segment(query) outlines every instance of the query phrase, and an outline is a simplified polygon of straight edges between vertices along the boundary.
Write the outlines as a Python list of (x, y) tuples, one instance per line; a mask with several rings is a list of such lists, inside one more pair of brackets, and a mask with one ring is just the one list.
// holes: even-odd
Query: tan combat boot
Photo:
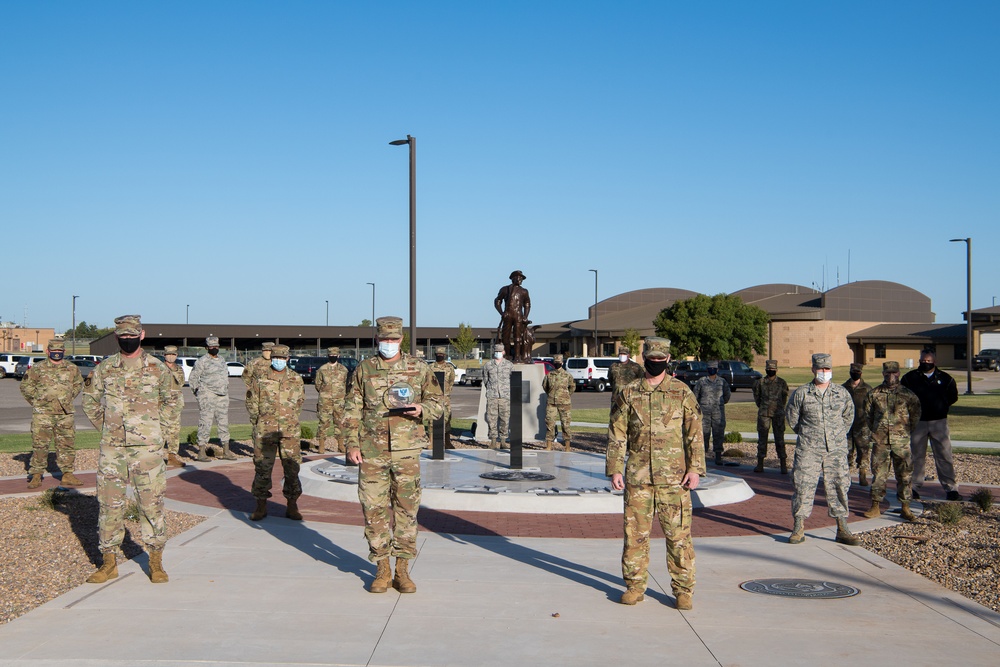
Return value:
[(386, 593), (392, 579), (392, 574), (388, 559), (387, 557), (377, 561), (377, 570), (375, 578), (369, 588), (369, 592), (374, 593)]
[(564, 441), (564, 451), (566, 452), (570, 452), (571, 450), (571, 439), (567, 436)]
[(149, 561), (150, 579), (152, 583), (166, 583), (169, 579), (167, 574), (164, 570), (162, 564), (162, 548), (151, 548), (149, 552)]
[(757, 456), (757, 465), (752, 471), (756, 473), (760, 473), (764, 472), (764, 458)]
[(40, 487), (42, 483), (42, 474), (35, 474), (30, 477), (27, 487), (29, 489), (34, 489)]
[(489, 449), (493, 450), (494, 449), (499, 449), (498, 441), (494, 440), (490, 440), (489, 443)]
[(804, 519), (801, 517), (795, 517), (794, 521), (793, 530), (789, 538), (789, 544), (798, 544), (804, 542)]
[(303, 516), (299, 511), (297, 507), (297, 499), (289, 499), (287, 502), (286, 513), (286, 517), (291, 520), (299, 521), (303, 520)]
[(916, 517), (915, 516), (910, 509), (910, 505), (909, 501), (902, 501), (900, 514), (903, 519), (907, 521), (915, 521)]
[(872, 499), (871, 508), (863, 514), (867, 518), (876, 518), (880, 517), (882, 513), (880, 507), (880, 501)]
[(396, 557), (395, 574), (392, 582), (393, 588), (402, 593), (416, 593), (416, 585), (411, 579), (408, 573), (408, 559), (400, 558)]
[(644, 600), (644, 592), (635, 588), (628, 588), (622, 595), (620, 599), (620, 603), (626, 605), (634, 605)]
[(176, 468), (185, 467), (186, 463), (181, 460), (175, 453), (171, 452), (168, 456), (167, 463), (168, 467), (172, 468)]
[(676, 603), (676, 609), (681, 610), (693, 610), (692, 598), (692, 594), (687, 592), (679, 592), (675, 594)]
[(232, 444), (231, 440), (222, 447), (222, 458), (225, 460), (237, 460), (238, 456), (231, 450)]
[(842, 517), (837, 517), (837, 527), (836, 542), (850, 546), (857, 546), (860, 542), (858, 538), (852, 534), (847, 524), (846, 518)]
[(207, 462), (210, 460), (206, 452), (208, 446), (204, 445), (200, 445), (198, 449), (198, 455), (196, 460), (199, 462)]
[(249, 518), (253, 521), (259, 521), (267, 516), (267, 499), (256, 499), (256, 508)]
[(117, 578), (118, 574), (116, 562), (116, 552), (102, 553), (102, 563), (100, 567), (87, 578), (87, 583), (99, 584), (104, 583), (110, 579)]
[(554, 446), (554, 442), (551, 440), (546, 440), (545, 443), (545, 450), (548, 451), (552, 451)]
[(83, 486), (83, 482), (75, 476), (73, 472), (67, 472), (62, 475), (61, 484), (74, 487)]

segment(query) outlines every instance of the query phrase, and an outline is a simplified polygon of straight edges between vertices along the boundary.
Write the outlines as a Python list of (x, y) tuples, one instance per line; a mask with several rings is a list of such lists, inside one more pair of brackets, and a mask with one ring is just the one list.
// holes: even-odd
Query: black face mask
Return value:
[(117, 340), (121, 351), (127, 354), (131, 354), (137, 351), (141, 345), (141, 341), (139, 337), (126, 338), (118, 337)]
[(215, 356), (219, 353), (219, 348), (208, 348), (208, 353), (213, 356)]
[(444, 362), (446, 357), (444, 356), (446, 355), (436, 355), (435, 359), (436, 359), (437, 362)]
[(666, 371), (668, 364), (668, 360), (655, 360), (645, 359), (644, 364), (645, 370), (652, 376), (658, 376)]
[(935, 366), (931, 363), (921, 362), (918, 367), (919, 371), (923, 373), (927, 373), (933, 370)]
[(559, 369), (562, 368), (563, 364), (561, 363), (553, 363), (553, 365), (555, 369)]
[(776, 370), (766, 370), (766, 375), (769, 377), (775, 377), (776, 375)]
[(339, 359), (339, 356), (329, 356), (328, 359), (330, 363), (337, 363)]
[(849, 377), (853, 380), (857, 380), (861, 379), (862, 375), (860, 372), (851, 372)]
[(51, 351), (47, 354), (49, 358), (54, 361), (61, 361), (64, 357), (64, 351)]

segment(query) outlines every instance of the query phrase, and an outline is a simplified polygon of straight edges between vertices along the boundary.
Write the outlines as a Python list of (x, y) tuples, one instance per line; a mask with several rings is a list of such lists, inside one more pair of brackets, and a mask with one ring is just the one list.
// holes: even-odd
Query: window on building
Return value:
[(967, 360), (967, 345), (968, 344), (964, 343), (954, 345), (954, 358), (957, 362), (957, 360)]
[(877, 359), (886, 359), (886, 344), (874, 344), (874, 357)]

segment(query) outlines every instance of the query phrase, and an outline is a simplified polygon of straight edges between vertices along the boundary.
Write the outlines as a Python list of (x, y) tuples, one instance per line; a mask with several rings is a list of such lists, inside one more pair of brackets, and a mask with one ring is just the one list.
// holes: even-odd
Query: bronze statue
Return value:
[(500, 339), (512, 363), (531, 363), (531, 348), (527, 334), (530, 308), (530, 297), (527, 289), (520, 286), (526, 276), (519, 270), (515, 270), (510, 275), (511, 284), (501, 288), (494, 302), (497, 312), (501, 314), (501, 320), (499, 330)]

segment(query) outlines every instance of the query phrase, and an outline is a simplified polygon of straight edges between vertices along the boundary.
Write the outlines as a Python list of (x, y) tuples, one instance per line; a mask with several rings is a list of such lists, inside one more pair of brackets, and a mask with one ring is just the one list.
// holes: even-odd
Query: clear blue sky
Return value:
[(72, 294), (78, 294), (77, 319), (107, 326), (117, 314), (137, 312), (148, 322), (184, 322), (187, 303), (192, 322), (323, 325), (329, 299), (331, 324), (355, 325), (371, 314), (371, 282), (377, 282), (377, 314), (408, 315), (407, 148), (387, 145), (410, 134), (418, 138), (418, 326), (496, 325), (491, 302), (513, 268), (525, 271), (536, 323), (585, 318), (594, 296), (593, 269), (598, 269), (600, 299), (642, 287), (677, 287), (713, 294), (773, 281), (832, 287), (851, 279), (896, 280), (929, 295), (939, 322), (959, 322), (965, 305), (965, 247), (948, 238), (973, 236), (974, 308), (989, 306), (1000, 291), (1000, 2), (574, 2), (4, 2), (0, 7), (0, 198), (4, 254), (0, 318), (61, 330), (70, 327)]

